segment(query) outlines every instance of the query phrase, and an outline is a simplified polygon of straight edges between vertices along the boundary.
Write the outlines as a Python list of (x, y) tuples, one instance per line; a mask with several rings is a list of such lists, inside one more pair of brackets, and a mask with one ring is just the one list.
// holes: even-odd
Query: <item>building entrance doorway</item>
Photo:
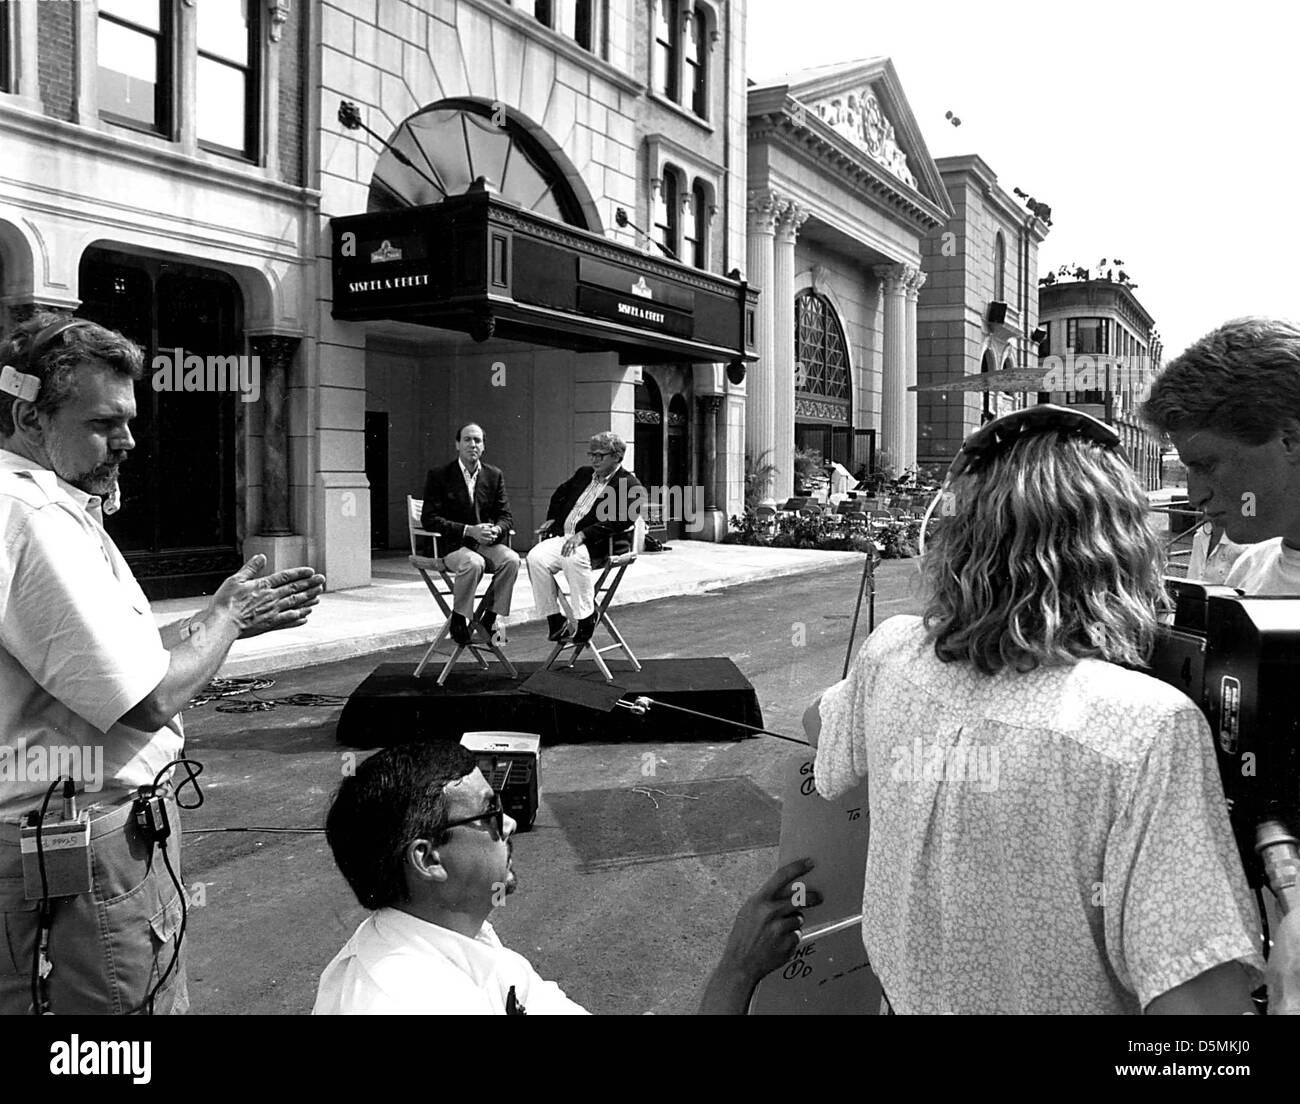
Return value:
[(138, 415), (131, 429), (138, 446), (121, 468), (121, 509), (105, 522), (148, 598), (165, 599), (210, 593), (241, 565), (242, 518), (237, 508), (237, 423), (243, 414), (238, 391), (154, 389), (155, 357), (196, 357), (244, 355), (242, 297), (235, 281), (224, 273), (92, 247), (82, 257), (78, 282), (83, 304), (76, 314), (121, 332), (143, 348), (146, 372), (135, 388)]

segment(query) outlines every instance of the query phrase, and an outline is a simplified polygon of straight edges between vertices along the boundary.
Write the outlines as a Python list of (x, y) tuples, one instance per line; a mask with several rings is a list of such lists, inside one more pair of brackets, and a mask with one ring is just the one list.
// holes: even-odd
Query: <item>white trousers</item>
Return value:
[(486, 608), (504, 616), (510, 613), (512, 594), (519, 568), (519, 555), (507, 546), (499, 544), (471, 549), (463, 547), (448, 553), (444, 558), (445, 566), (453, 576), (454, 611), (468, 619), (472, 618), (476, 590), (485, 570), (490, 567), (495, 577), (489, 591), (489, 597)]
[(573, 615), (580, 619), (590, 616), (594, 611), (594, 593), (595, 583), (588, 550), (585, 544), (580, 544), (572, 555), (563, 558), (561, 550), (567, 538), (560, 536), (543, 540), (527, 553), (527, 565), (536, 609), (542, 616), (549, 616), (560, 612), (557, 594), (559, 589), (554, 575), (563, 570), (568, 586), (568, 599)]

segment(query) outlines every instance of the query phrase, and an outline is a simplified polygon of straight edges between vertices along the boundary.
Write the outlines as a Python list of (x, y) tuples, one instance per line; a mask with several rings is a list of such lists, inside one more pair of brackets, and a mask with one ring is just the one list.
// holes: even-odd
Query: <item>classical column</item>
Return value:
[(291, 536), (289, 487), (287, 410), (286, 399), (288, 370), (299, 344), (299, 338), (273, 335), (251, 337), (250, 343), (260, 368), (263, 415), (262, 512), (260, 534), (265, 537)]
[(796, 202), (788, 201), (780, 213), (776, 224), (773, 293), (769, 306), (773, 314), (774, 368), (773, 376), (774, 386), (773, 418), (775, 445), (772, 462), (776, 465), (775, 492), (778, 501), (794, 494), (794, 464), (795, 434), (794, 430), (795, 354), (794, 293), (795, 245), (799, 230), (808, 217), (808, 212)]
[(884, 300), (883, 367), (882, 380), (880, 448), (887, 453), (887, 464), (901, 474), (905, 467), (906, 434), (905, 429), (907, 412), (906, 395), (906, 293), (907, 267), (902, 265), (879, 265), (872, 270), (882, 283)]
[(906, 389), (916, 386), (918, 377), (917, 356), (917, 304), (920, 289), (926, 281), (926, 274), (913, 267), (907, 267), (910, 276), (906, 281), (906, 357), (904, 394), (906, 399), (904, 460), (901, 466), (905, 469), (916, 466), (918, 446), (918, 392)]
[(706, 511), (718, 510), (717, 479), (717, 418), (721, 403), (721, 395), (707, 395), (699, 397), (700, 423), (703, 430), (703, 459), (701, 475), (704, 499), (703, 506)]
[[(755, 320), (755, 343), (758, 360), (749, 369), (746, 391), (746, 436), (745, 451), (755, 465), (771, 462), (776, 443), (773, 417), (774, 389), (773, 301), (774, 295), (774, 243), (775, 221), (785, 204), (768, 190), (754, 190), (748, 194), (747, 279), (750, 286), (758, 288), (760, 293)], [(770, 480), (760, 497), (772, 497)]]

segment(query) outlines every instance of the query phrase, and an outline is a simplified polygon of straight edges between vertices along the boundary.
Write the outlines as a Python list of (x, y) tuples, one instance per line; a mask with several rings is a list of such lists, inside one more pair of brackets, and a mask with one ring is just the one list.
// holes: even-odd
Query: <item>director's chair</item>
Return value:
[[(434, 653), (448, 657), (437, 679), (437, 685), (442, 686), (462, 653), (468, 650), (481, 669), (487, 670), (489, 665), (482, 653), (489, 650), (504, 667), (510, 678), (517, 678), (517, 671), (502, 651), (500, 645), (506, 642), (503, 632), (498, 628), (486, 635), (478, 622), (484, 612), (493, 577), (485, 571), (484, 578), (488, 585), (478, 597), (478, 602), (470, 628), (471, 643), (455, 646), (452, 652), (439, 651), (440, 645), (450, 637), (450, 626), (453, 610), (449, 602), (454, 592), (454, 582), (437, 550), (438, 534), (420, 527), (423, 501), (407, 495), (407, 508), (411, 550), (409, 561), (419, 572), (443, 615), (443, 626), (415, 669), (415, 677), (419, 678)], [(432, 540), (432, 556), (422, 556), (418, 538)], [(435, 573), (446, 588), (441, 590), (433, 577)]]
[[(614, 677), (603, 657), (603, 653), (620, 649), (635, 671), (641, 671), (641, 665), (609, 614), (609, 608), (625, 573), (644, 550), (647, 527), (644, 518), (638, 516), (632, 529), (632, 542), (630, 550), (610, 557), (596, 583), (594, 593), (596, 622), (591, 640), (580, 644), (569, 641), (557, 642), (543, 668), (551, 669), (562, 652), (569, 648), (573, 653), (566, 667), (572, 668), (584, 650), (590, 650), (594, 660), (607, 682), (614, 682)], [(576, 621), (563, 586), (562, 573), (556, 577), (559, 603), (564, 614), (572, 622)], [(595, 643), (595, 631), (604, 626), (614, 643), (598, 648)]]

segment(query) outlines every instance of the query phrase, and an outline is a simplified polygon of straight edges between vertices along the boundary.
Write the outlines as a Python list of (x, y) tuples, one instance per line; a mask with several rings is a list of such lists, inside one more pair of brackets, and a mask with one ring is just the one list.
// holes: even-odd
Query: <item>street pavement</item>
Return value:
[[(534, 831), (517, 834), (514, 863), (521, 887), (492, 918), (503, 940), (594, 1013), (692, 1012), (741, 903), (775, 869), (781, 768), (800, 748), (762, 735), (723, 743), (559, 742), (541, 749), (541, 802)], [(335, 742), (339, 705), (283, 705), (264, 712), (227, 713), (210, 703), (186, 711), (187, 752), (203, 762), (204, 806), (185, 815), (183, 877), (194, 901), (186, 938), (194, 1013), (304, 1013), (311, 1009), (320, 972), (365, 916), (335, 868), (320, 828), (327, 803), (354, 752)], [(793, 575), (626, 606), (618, 622), (641, 658), (729, 656), (755, 686), (768, 728), (801, 737), (800, 715), (814, 695), (840, 678), (864, 561), (853, 555)], [(423, 650), (419, 645), (276, 674), (261, 698), (308, 694), (346, 697), (381, 662), (416, 662)], [(876, 623), (897, 613), (919, 612), (916, 561), (885, 561), (877, 571)], [(545, 659), (544, 626), (534, 623), (512, 628), (510, 655), (518, 661)], [(637, 845), (662, 837), (690, 842), (658, 856)], [(620, 834), (634, 823), (642, 838), (622, 840), (629, 858), (618, 859)], [(216, 829), (250, 827), (304, 830), (267, 833)], [(855, 647), (865, 638), (867, 613), (864, 605)], [(586, 830), (574, 832), (574, 819), (586, 809)]]

